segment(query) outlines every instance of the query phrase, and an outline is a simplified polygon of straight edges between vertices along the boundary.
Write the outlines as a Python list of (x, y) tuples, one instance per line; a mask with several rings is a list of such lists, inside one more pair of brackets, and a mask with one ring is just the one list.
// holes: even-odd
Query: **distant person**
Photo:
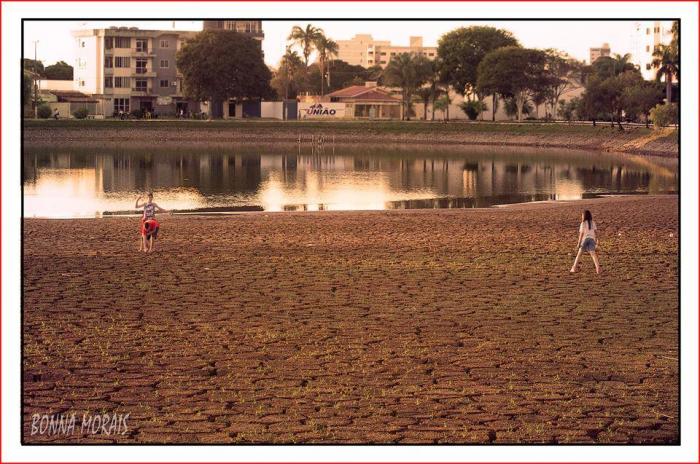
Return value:
[(59, 118), (59, 111), (56, 107), (53, 112), (52, 117), (56, 120), (60, 119)]
[(141, 203), (141, 196), (137, 197), (135, 208), (138, 209), (142, 207), (144, 208), (141, 220), (141, 227), (140, 231), (141, 235), (141, 239), (139, 251), (148, 252), (152, 252), (154, 249), (154, 241), (157, 237), (159, 229), (159, 224), (155, 217), (155, 212), (172, 213), (160, 207), (155, 203), (153, 201), (153, 192), (148, 192), (148, 202)]
[(591, 212), (589, 210), (585, 210), (582, 216), (582, 221), (579, 228), (579, 233), (577, 245), (577, 254), (570, 272), (573, 273), (577, 272), (580, 259), (583, 252), (589, 252), (595, 265), (597, 274), (601, 274), (601, 269), (597, 255), (595, 251), (598, 245), (597, 234), (596, 236), (597, 227), (595, 222), (593, 221)]

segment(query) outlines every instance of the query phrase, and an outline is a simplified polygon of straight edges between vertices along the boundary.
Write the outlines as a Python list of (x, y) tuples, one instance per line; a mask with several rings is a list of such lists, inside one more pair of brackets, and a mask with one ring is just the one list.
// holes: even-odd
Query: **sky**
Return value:
[[(590, 47), (599, 47), (605, 42), (609, 43), (613, 54), (634, 53), (633, 37), (634, 21), (385, 21), (364, 20), (360, 21), (312, 21), (313, 25), (322, 28), (328, 36), (336, 40), (346, 40), (358, 33), (368, 33), (378, 40), (390, 40), (393, 45), (408, 45), (410, 35), (423, 36), (423, 46), (436, 46), (441, 35), (458, 27), (474, 25), (489, 25), (511, 31), (523, 46), (530, 48), (557, 48), (580, 60), (588, 60)], [(34, 58), (34, 41), (37, 41), (37, 58), (47, 65), (62, 60), (73, 66), (75, 54), (75, 43), (71, 35), (72, 30), (118, 26), (137, 27), (141, 29), (190, 30), (201, 30), (202, 21), (168, 21), (25, 21), (23, 46), (25, 58)], [(287, 36), (294, 25), (305, 27), (306, 21), (263, 21), (264, 40), (263, 47), (266, 64), (276, 66), (285, 50)]]

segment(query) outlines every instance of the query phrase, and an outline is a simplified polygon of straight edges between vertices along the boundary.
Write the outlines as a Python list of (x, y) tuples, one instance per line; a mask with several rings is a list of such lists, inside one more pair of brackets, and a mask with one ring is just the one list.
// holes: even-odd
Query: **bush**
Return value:
[(38, 117), (42, 119), (46, 119), (50, 118), (53, 112), (51, 108), (48, 104), (43, 104), (38, 107), (37, 112)]
[(459, 105), (470, 120), (476, 120), (480, 113), (485, 109), (483, 104), (478, 101), (466, 101)]
[(73, 112), (73, 116), (77, 119), (86, 119), (88, 115), (88, 111), (87, 108), (80, 108)]
[(142, 119), (144, 116), (144, 111), (140, 109), (134, 109), (131, 113), (132, 116), (137, 119)]
[(678, 105), (674, 103), (669, 104), (658, 104), (651, 110), (650, 115), (655, 127), (659, 128), (678, 123), (679, 118), (678, 111)]

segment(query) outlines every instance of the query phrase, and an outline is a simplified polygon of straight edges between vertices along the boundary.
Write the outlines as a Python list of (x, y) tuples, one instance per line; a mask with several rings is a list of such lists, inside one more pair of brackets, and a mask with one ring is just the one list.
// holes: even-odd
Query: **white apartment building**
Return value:
[(423, 46), (423, 38), (419, 36), (410, 36), (408, 46), (395, 46), (389, 41), (374, 40), (370, 34), (356, 34), (351, 40), (338, 40), (338, 53), (337, 58), (352, 65), (359, 65), (365, 67), (370, 67), (378, 65), (384, 69), (394, 55), (401, 53), (413, 53), (422, 54), (432, 61), (437, 55), (437, 47), (427, 47)]
[(638, 65), (643, 77), (648, 80), (652, 80), (656, 78), (657, 69), (652, 64), (654, 51), (657, 46), (670, 44), (673, 36), (671, 30), (673, 21), (640, 21), (635, 23), (633, 35), (634, 63)]
[(196, 32), (190, 31), (173, 31), (141, 30), (137, 28), (113, 27), (108, 29), (90, 29), (72, 32), (78, 52), (74, 68), (74, 90), (91, 95), (98, 100), (98, 112), (109, 117), (122, 111), (127, 113), (138, 109), (164, 115), (174, 115), (182, 111), (199, 111), (198, 103), (185, 100), (182, 91), (182, 78), (176, 67), (176, 53), (181, 47), (184, 41), (195, 36)]

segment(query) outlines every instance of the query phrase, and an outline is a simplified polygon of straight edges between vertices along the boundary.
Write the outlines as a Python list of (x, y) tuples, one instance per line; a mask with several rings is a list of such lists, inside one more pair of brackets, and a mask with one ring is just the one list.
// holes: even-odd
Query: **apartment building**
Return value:
[(254, 20), (227, 19), (225, 20), (203, 20), (203, 30), (231, 30), (248, 36), (257, 40), (262, 47), (262, 41), (264, 38), (264, 33), (262, 27), (262, 21)]
[(610, 47), (608, 43), (603, 43), (601, 47), (593, 48), (592, 46), (589, 50), (589, 60), (590, 58), (589, 64), (591, 64), (601, 57), (609, 57), (611, 53)]
[(73, 32), (78, 52), (74, 69), (74, 90), (91, 95), (98, 101), (97, 111), (108, 117), (123, 112), (127, 113), (138, 109), (164, 115), (174, 115), (180, 112), (199, 111), (199, 103), (185, 100), (182, 91), (182, 77), (176, 68), (176, 53), (185, 41), (195, 36), (197, 32), (185, 31), (143, 30), (137, 28), (113, 27), (108, 29), (87, 29)]
[(425, 47), (423, 44), (423, 38), (419, 36), (410, 36), (408, 46), (398, 46), (392, 45), (390, 41), (386, 41), (374, 40), (372, 36), (368, 34), (356, 34), (351, 40), (338, 40), (338, 59), (342, 60), (352, 65), (359, 65), (365, 67), (370, 67), (378, 65), (384, 68), (395, 55), (402, 53), (414, 53), (421, 54), (432, 60), (437, 56), (437, 47)]
[(652, 63), (654, 50), (660, 45), (669, 45), (674, 35), (671, 32), (673, 21), (641, 21), (635, 23), (633, 36), (634, 62), (639, 68), (644, 78), (648, 80), (655, 79), (658, 68), (654, 67)]

